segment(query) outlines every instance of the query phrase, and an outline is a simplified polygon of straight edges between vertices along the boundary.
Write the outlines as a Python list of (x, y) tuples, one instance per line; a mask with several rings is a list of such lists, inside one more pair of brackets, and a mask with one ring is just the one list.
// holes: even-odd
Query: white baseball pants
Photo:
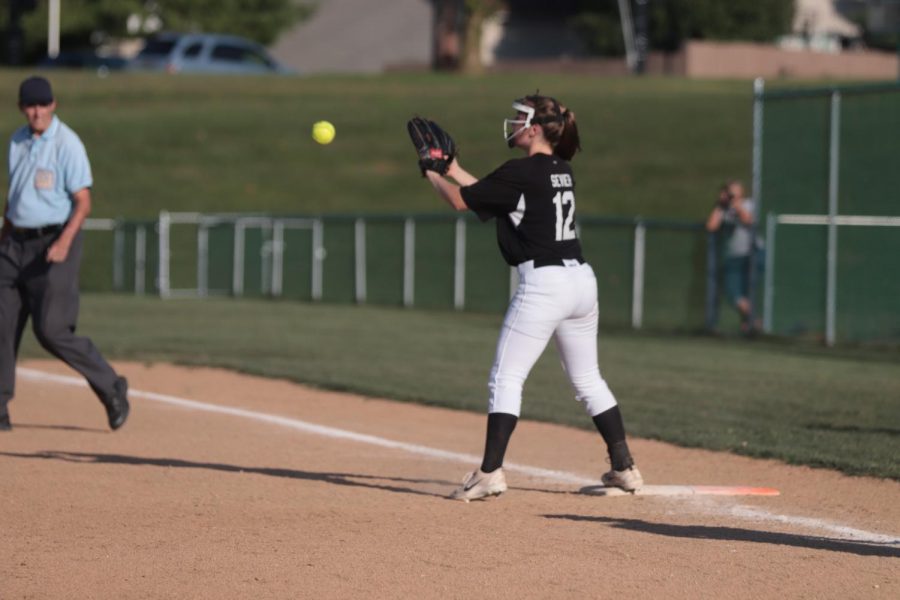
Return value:
[(507, 311), (497, 345), (496, 355), (489, 382), (489, 413), (507, 413), (520, 417), (523, 385), (530, 371), (553, 335), (564, 368), (576, 392), (576, 399), (583, 402), (588, 413), (592, 417), (615, 406), (616, 400), (600, 373), (597, 356), (598, 310), (596, 277), (589, 264), (579, 264), (575, 261), (566, 261), (569, 266), (549, 266), (534, 268), (532, 260), (518, 266), (519, 285)]

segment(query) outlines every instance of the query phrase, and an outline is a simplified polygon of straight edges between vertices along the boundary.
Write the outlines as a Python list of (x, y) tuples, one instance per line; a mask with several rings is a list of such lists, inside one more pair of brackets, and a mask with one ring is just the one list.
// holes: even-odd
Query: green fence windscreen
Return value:
[(789, 335), (802, 335), (822, 333), (825, 321), (826, 265), (824, 258), (826, 254), (826, 228), (819, 226), (798, 226), (779, 227), (773, 266), (774, 305), (777, 309), (773, 316), (773, 329), (777, 332)]
[(403, 219), (389, 220), (372, 220), (367, 222), (365, 231), (366, 245), (366, 302), (381, 305), (402, 305), (403, 299), (404, 223)]
[(581, 237), (584, 256), (594, 269), (598, 284), (600, 324), (605, 325), (626, 326), (631, 325), (633, 285), (634, 245), (634, 224), (604, 225), (581, 220)]
[(345, 219), (325, 220), (324, 233), (324, 240), (325, 254), (323, 270), (323, 300), (328, 302), (345, 303), (355, 302), (356, 294), (355, 269), (355, 225), (353, 220)]
[(313, 259), (312, 234), (311, 229), (286, 229), (284, 235), (283, 273), (282, 280), (282, 294), (285, 298), (304, 301), (309, 301), (313, 299), (312, 288), (312, 263)]
[(818, 97), (782, 98), (766, 102), (764, 116), (762, 175), (762, 192), (763, 214), (769, 211), (784, 213), (826, 214), (828, 207), (829, 125), (829, 96)]
[(114, 269), (114, 231), (91, 231), (82, 233), (83, 244), (82, 259), (80, 271), (80, 285), (84, 288), (102, 292), (109, 292), (114, 290), (114, 280), (110, 277), (111, 269)]
[(699, 331), (704, 326), (706, 281), (705, 273), (707, 236), (705, 231), (659, 228), (649, 230), (646, 235), (646, 267), (644, 279), (644, 323), (650, 329), (673, 328)]
[[(900, 98), (900, 85), (881, 85), (780, 92), (762, 95), (762, 151), (760, 190), (762, 219), (775, 218), (770, 297), (771, 331), (778, 334), (819, 336), (827, 331), (829, 303), (834, 307), (834, 338), (849, 341), (900, 339), (900, 231), (896, 217), (900, 216)], [(831, 194), (837, 199), (833, 295), (828, 297), (828, 218)], [(830, 171), (835, 158), (837, 166), (835, 174)], [(888, 217), (884, 219), (863, 219), (859, 217)]]
[(415, 285), (414, 294), (415, 306), (429, 308), (453, 308), (454, 293), (455, 220), (430, 219), (417, 221), (415, 236)]
[(498, 248), (494, 223), (480, 223), (471, 219), (467, 222), (466, 235), (466, 256), (465, 305), (467, 309), (485, 312), (503, 312), (507, 307), (511, 289), (511, 270), (501, 256)]
[(890, 341), (900, 340), (900, 227), (846, 227), (840, 229), (837, 274), (837, 331), (842, 332), (845, 339), (856, 341), (863, 340)]
[(212, 295), (227, 294), (232, 292), (233, 284), (235, 229), (232, 223), (219, 223), (206, 228), (207, 241), (207, 265), (206, 269), (207, 285), (207, 293)]
[[(465, 310), (496, 313), (505, 312), (516, 281), (515, 273), (502, 259), (497, 244), (495, 223), (480, 223), (474, 216), (447, 215), (282, 217), (227, 215), (180, 215), (169, 226), (169, 288), (179, 296), (236, 294), (251, 297), (275, 296), (304, 302), (316, 299), (334, 303), (363, 302), (382, 305)], [(585, 256), (597, 273), (602, 325), (631, 326), (636, 300), (642, 297), (643, 326), (653, 329), (700, 329), (703, 325), (705, 233), (700, 223), (663, 223), (587, 217), (579, 222)], [(110, 290), (116, 280), (120, 292), (158, 294), (159, 237), (156, 224), (120, 222), (115, 231), (87, 232), (92, 251), (84, 280), (86, 290)], [(644, 248), (643, 294), (634, 297), (636, 230), (643, 230)], [(117, 238), (120, 251), (115, 262), (112, 258)], [(321, 232), (321, 247), (316, 249), (317, 232)]]
[(900, 215), (900, 120), (900, 88), (890, 93), (843, 94), (841, 100), (839, 199), (839, 213), (850, 215)]

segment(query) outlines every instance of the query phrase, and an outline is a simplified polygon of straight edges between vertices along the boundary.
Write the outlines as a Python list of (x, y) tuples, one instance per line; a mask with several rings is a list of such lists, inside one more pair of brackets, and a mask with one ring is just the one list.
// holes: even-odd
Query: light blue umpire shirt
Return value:
[(27, 124), (14, 133), (10, 141), (9, 152), (9, 187), (7, 217), (15, 227), (32, 228), (63, 224), (69, 219), (73, 204), (70, 195), (93, 185), (90, 165), (85, 148), (77, 134), (54, 115), (50, 126), (41, 136), (35, 137)]

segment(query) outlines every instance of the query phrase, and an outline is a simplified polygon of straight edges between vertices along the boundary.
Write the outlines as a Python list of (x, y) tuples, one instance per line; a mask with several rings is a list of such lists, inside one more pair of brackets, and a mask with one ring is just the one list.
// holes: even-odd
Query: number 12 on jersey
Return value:
[(560, 191), (556, 193), (553, 199), (556, 209), (555, 237), (556, 241), (572, 240), (576, 238), (576, 234), (573, 221), (575, 209), (575, 199), (573, 190)]

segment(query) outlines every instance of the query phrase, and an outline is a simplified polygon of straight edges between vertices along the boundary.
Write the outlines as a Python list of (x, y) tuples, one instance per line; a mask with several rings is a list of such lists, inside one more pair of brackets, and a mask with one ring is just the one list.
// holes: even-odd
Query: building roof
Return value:
[(858, 38), (861, 34), (861, 28), (857, 25), (840, 15), (835, 8), (833, 0), (796, 0), (793, 28), (794, 33), (810, 36), (835, 35), (848, 38)]

